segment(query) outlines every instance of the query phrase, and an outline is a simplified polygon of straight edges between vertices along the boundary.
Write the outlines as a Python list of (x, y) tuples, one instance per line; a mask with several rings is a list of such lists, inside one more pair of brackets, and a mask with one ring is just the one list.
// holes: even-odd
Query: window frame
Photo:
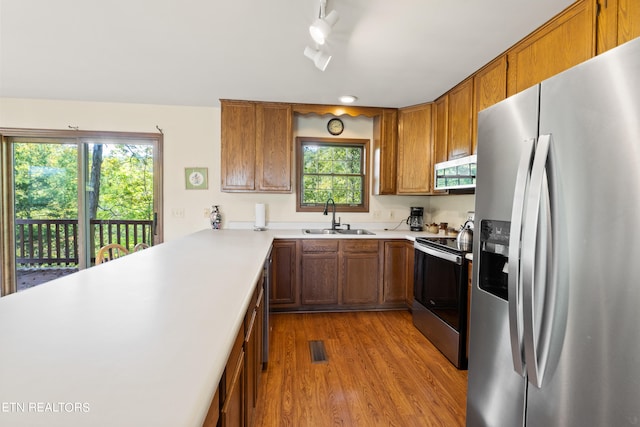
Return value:
[(370, 167), (369, 154), (370, 140), (366, 139), (307, 137), (296, 137), (296, 183), (297, 187), (296, 194), (296, 212), (322, 212), (324, 209), (324, 204), (309, 206), (305, 206), (301, 205), (303, 187), (302, 183), (303, 175), (302, 171), (303, 157), (303, 153), (302, 146), (308, 143), (317, 143), (322, 146), (341, 145), (361, 146), (363, 151), (363, 187), (362, 204), (357, 206), (341, 204), (336, 204), (336, 212), (369, 212), (369, 204), (370, 180), (369, 176)]

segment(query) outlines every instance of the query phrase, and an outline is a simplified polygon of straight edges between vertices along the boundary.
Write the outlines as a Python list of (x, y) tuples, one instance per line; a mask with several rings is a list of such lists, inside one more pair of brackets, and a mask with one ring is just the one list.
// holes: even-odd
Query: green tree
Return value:
[(89, 189), (88, 193), (89, 199), (89, 206), (88, 211), (90, 219), (96, 219), (99, 200), (101, 180), (101, 176), (103, 157), (103, 144), (93, 144), (91, 147), (91, 161), (90, 168)]
[(16, 217), (27, 219), (71, 218), (77, 218), (77, 149), (75, 145), (63, 144), (18, 143), (14, 145), (15, 183), (15, 195)]
[(303, 146), (303, 183), (302, 204), (323, 204), (330, 197), (334, 199), (336, 204), (357, 204), (362, 203), (363, 180), (362, 171), (362, 164), (363, 148), (345, 145), (323, 144), (309, 144)]
[[(78, 196), (77, 187), (78, 156), (76, 144), (34, 143), (15, 143), (14, 147), (16, 219), (76, 219), (78, 214), (77, 207)], [(87, 197), (90, 202), (89, 217), (100, 219), (153, 219), (153, 151), (151, 145), (107, 144), (91, 144), (92, 158), (89, 169), (90, 180)]]
[(153, 209), (153, 158), (152, 145), (136, 145), (112, 144), (104, 152), (103, 157), (100, 188), (101, 192), (98, 205), (97, 219), (152, 219)]

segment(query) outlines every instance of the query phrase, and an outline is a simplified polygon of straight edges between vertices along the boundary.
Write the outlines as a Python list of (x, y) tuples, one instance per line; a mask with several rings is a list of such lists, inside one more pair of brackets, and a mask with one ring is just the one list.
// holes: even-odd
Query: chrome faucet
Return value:
[(337, 223), (335, 219), (336, 209), (335, 201), (330, 197), (326, 202), (324, 208), (323, 215), (327, 215), (328, 213), (328, 207), (329, 203), (331, 203), (333, 207), (332, 212), (332, 222), (331, 229), (334, 230), (341, 225), (340, 222), (340, 218), (338, 218), (338, 222)]

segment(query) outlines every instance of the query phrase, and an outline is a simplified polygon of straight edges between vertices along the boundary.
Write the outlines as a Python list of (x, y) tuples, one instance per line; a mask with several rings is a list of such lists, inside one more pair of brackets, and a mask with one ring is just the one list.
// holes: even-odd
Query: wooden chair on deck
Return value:
[(148, 248), (151, 247), (146, 243), (141, 243), (143, 242), (136, 244), (134, 247), (133, 252), (137, 252)]
[(119, 244), (115, 243), (111, 243), (104, 246), (99, 249), (96, 258), (95, 264), (97, 265), (120, 257), (129, 254), (128, 250), (123, 246)]

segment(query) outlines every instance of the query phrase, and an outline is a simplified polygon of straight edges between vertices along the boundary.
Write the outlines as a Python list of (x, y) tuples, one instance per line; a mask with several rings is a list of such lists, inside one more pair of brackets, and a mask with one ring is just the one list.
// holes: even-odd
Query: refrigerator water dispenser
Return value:
[(482, 220), (480, 230), (480, 249), (479, 254), (480, 258), (478, 287), (502, 299), (507, 300), (508, 296), (507, 287), (508, 289), (508, 259), (510, 227), (510, 222), (491, 220)]

